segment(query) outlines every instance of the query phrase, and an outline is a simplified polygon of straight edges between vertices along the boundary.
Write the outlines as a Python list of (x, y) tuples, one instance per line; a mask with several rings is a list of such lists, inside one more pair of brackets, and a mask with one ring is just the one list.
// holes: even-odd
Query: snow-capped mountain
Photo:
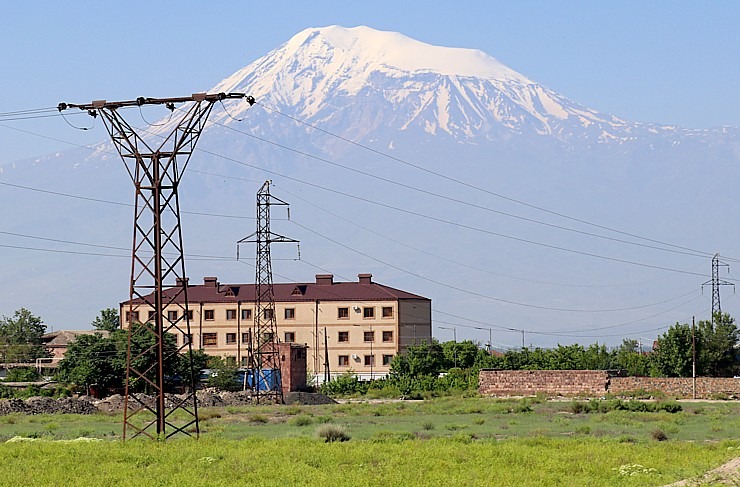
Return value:
[[(482, 51), (427, 45), (398, 33), (335, 26), (307, 29), (212, 87), (208, 92), (244, 92), (257, 98), (254, 107), (235, 99), (215, 107), (184, 178), (180, 194), (186, 250), (191, 280), (214, 274), (223, 282), (250, 282), (254, 269), (233, 261), (235, 241), (254, 231), (254, 194), (266, 178), (274, 181), (273, 193), (292, 204), (290, 223), (278, 212), (272, 228), (301, 242), (301, 262), (276, 261), (275, 281), (311, 281), (314, 273), (334, 272), (340, 280), (371, 271), (377, 281), (433, 298), (436, 309), (477, 321), (533, 331), (574, 330), (624, 324), (611, 332), (654, 337), (645, 330), (701, 313), (673, 301), (660, 307), (652, 305), (700, 288), (710, 270), (711, 251), (740, 258), (740, 233), (721, 216), (740, 211), (733, 181), (740, 180), (740, 130), (733, 128), (699, 130), (629, 121), (584, 106), (512, 70)], [(0, 167), (0, 184), (1, 231), (56, 239), (107, 246), (104, 250), (65, 244), (70, 254), (34, 253), (6, 246), (0, 290), (1, 315), (24, 305), (58, 327), (84, 327), (100, 309), (127, 299), (132, 209), (121, 204), (133, 201), (131, 183), (104, 132), (99, 127), (90, 146)], [(175, 113), (141, 129), (154, 143), (174, 126)], [(567, 335), (535, 336), (535, 344), (577, 340)], [(164, 107), (145, 107), (144, 120), (158, 120)], [(16, 236), (0, 245), (35, 246)], [(518, 344), (520, 336), (503, 334), (497, 342)], [(592, 313), (587, 310), (626, 310), (620, 313)], [(293, 250), (272, 255), (294, 259)], [(120, 254), (118, 260), (89, 253)], [(139, 113), (131, 112), (131, 124), (140, 123)], [(451, 326), (452, 317), (436, 316)], [(605, 229), (623, 229), (634, 236)]]
[[(278, 48), (222, 81), (213, 90), (248, 92), (269, 106), (291, 110), (291, 114), (309, 122), (345, 128), (343, 134), (357, 138), (381, 124), (396, 130), (420, 130), (431, 136), (448, 135), (460, 141), (472, 143), (507, 138), (512, 134), (533, 134), (550, 136), (564, 142), (580, 139), (593, 143), (622, 142), (635, 139), (646, 133), (674, 136), (678, 130), (685, 137), (698, 132), (669, 127), (635, 123), (585, 107), (510, 69), (494, 58), (478, 50), (432, 46), (409, 38), (399, 33), (379, 31), (364, 26), (349, 28), (331, 26), (304, 30)], [(240, 106), (231, 115), (238, 118), (244, 116), (245, 106)], [(220, 121), (230, 123), (229, 115), (221, 113)], [(347, 119), (362, 121), (348, 125)]]

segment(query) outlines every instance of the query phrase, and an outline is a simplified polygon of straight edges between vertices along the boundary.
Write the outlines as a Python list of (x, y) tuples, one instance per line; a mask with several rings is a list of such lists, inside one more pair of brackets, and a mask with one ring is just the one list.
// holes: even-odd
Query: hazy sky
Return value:
[[(305, 28), (337, 24), (347, 27), (366, 25), (376, 29), (398, 31), (414, 39), (437, 45), (480, 49), (528, 77), (581, 104), (630, 120), (705, 129), (723, 125), (740, 127), (740, 1), (691, 2), (675, 0), (601, 2), (597, 1), (474, 1), (438, 2), (413, 0), (243, 2), (219, 0), (205, 2), (133, 0), (115, 2), (67, 0), (63, 1), (4, 2), (0, 37), (0, 164), (64, 150), (75, 144), (91, 144), (108, 139), (100, 125), (87, 132), (72, 129), (61, 117), (11, 121), (8, 112), (57, 106), (59, 102), (85, 103), (99, 99), (182, 96), (212, 88), (221, 80), (280, 45)], [(91, 122), (88, 116), (78, 116), (80, 126)]]
[[(61, 101), (86, 102), (95, 99), (129, 99), (141, 96), (180, 96), (208, 89), (223, 78), (271, 50), (304, 28), (336, 24), (345, 26), (366, 25), (377, 29), (398, 31), (422, 41), (445, 46), (479, 48), (523, 74), (587, 106), (633, 120), (702, 128), (724, 125), (740, 126), (740, 2), (731, 1), (694, 2), (676, 1), (564, 2), (513, 2), (469, 1), (447, 2), (399, 1), (242, 2), (234, 1), (110, 2), (70, 0), (4, 3), (0, 41), (2, 56), (0, 83), (0, 112), (55, 106)], [(0, 164), (65, 148), (63, 144), (0, 127)], [(17, 128), (80, 143), (91, 143), (90, 135), (72, 130), (59, 118), (1, 123)]]

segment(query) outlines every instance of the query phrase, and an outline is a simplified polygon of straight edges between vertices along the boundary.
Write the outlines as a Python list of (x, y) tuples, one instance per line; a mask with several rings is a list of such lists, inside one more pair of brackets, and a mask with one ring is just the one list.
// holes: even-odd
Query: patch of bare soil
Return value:
[(740, 456), (714, 469), (707, 472), (701, 476), (696, 478), (682, 480), (663, 487), (683, 487), (706, 486), (740, 486)]

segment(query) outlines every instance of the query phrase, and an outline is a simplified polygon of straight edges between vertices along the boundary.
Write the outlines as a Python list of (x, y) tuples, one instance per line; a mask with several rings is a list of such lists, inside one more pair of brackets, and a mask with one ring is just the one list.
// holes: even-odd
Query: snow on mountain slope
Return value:
[[(431, 135), (449, 135), (461, 141), (472, 142), (497, 139), (501, 134), (522, 133), (551, 136), (567, 143), (580, 139), (592, 143), (625, 142), (648, 130), (657, 135), (673, 135), (676, 128), (634, 123), (584, 107), (520, 74), (479, 50), (433, 46), (409, 38), (399, 33), (379, 31), (364, 26), (349, 28), (332, 26), (304, 30), (276, 49), (225, 79), (215, 87), (214, 91), (242, 91), (253, 95), (259, 101), (311, 122), (320, 122), (329, 129), (340, 128), (346, 136), (354, 125), (347, 113), (382, 111), (394, 113), (390, 125), (400, 130), (418, 128)], [(247, 105), (229, 102), (229, 114), (216, 114), (214, 120), (231, 124), (231, 117), (242, 117)], [(364, 133), (374, 127), (364, 126)], [(389, 124), (387, 119), (376, 123)]]

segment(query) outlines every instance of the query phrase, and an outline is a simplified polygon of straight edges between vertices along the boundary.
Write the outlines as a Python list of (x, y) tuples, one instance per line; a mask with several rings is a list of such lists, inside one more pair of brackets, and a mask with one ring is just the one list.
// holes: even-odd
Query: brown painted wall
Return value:
[[(522, 395), (533, 395), (539, 392), (543, 392), (549, 395), (560, 395), (567, 396), (580, 395), (601, 396), (607, 393), (618, 394), (640, 390), (651, 391), (661, 391), (670, 397), (681, 398), (692, 398), (692, 378), (609, 377), (605, 371), (582, 370), (500, 370), (482, 369), (479, 375), (479, 391), (482, 395), (499, 396)], [(724, 394), (731, 397), (740, 398), (740, 378), (720, 378), (698, 377), (696, 383), (696, 398), (709, 399), (715, 394)]]

